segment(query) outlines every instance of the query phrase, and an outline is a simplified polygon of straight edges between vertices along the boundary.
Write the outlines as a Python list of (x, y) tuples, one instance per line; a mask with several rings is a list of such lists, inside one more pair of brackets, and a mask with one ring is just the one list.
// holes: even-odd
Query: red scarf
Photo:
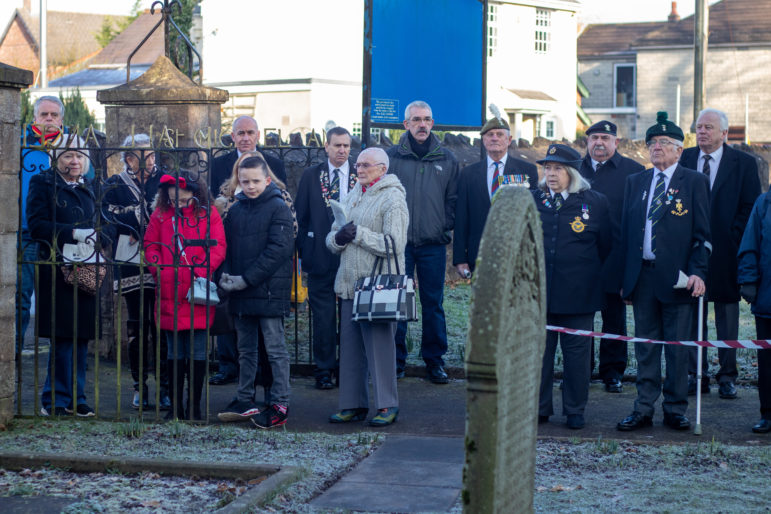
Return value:
[[(36, 124), (32, 124), (31, 129), (35, 136), (40, 139), (41, 143), (46, 142), (53, 141), (60, 135), (61, 131), (59, 128), (52, 132), (48, 131), (44, 136), (41, 127)], [(54, 125), (47, 125), (42, 128), (49, 129)]]
[(362, 185), (362, 194), (363, 194), (368, 190), (366, 189), (370, 188), (380, 180), (384, 175), (382, 175), (376, 179), (371, 183), (368, 186)]

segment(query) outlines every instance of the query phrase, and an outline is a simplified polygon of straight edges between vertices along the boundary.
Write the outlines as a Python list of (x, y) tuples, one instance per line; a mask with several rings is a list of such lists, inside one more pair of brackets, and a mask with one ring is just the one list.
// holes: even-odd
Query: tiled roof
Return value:
[[(125, 65), (130, 54), (161, 18), (160, 11), (153, 15), (146, 11), (142, 14), (128, 27), (111, 41), (89, 64), (90, 66), (99, 65)], [(164, 55), (163, 27), (161, 24), (132, 58), (131, 65), (153, 64), (159, 56)]]
[(647, 22), (643, 23), (594, 24), (587, 26), (577, 40), (577, 53), (578, 57), (624, 52), (629, 51), (632, 46), (636, 46), (636, 41), (650, 33), (656, 31), (668, 23), (666, 22)]
[[(124, 66), (119, 68), (88, 68), (51, 81), (50, 80), (49, 87), (65, 87), (67, 88), (95, 86), (110, 86), (124, 84), (126, 81), (126, 70)], [(142, 75), (150, 66), (146, 64), (140, 65), (132, 65), (131, 70), (131, 80), (135, 79)]]

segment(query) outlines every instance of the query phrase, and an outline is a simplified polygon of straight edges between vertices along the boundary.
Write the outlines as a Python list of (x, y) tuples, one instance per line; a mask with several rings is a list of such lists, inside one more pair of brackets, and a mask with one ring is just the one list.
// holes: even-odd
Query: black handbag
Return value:
[[(385, 241), (387, 273), (383, 274), (383, 257), (377, 257), (373, 266), (370, 276), (360, 278), (355, 282), (352, 315), (353, 321), (386, 322), (417, 321), (417, 310), (414, 285), (413, 279), (400, 273), (393, 237), (386, 234)], [(395, 263), (396, 273), (392, 273), (390, 261), (392, 256)]]

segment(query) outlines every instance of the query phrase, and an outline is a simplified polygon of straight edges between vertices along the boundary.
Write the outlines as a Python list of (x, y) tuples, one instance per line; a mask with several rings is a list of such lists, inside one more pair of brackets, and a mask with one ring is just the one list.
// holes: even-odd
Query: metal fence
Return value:
[[(212, 160), (230, 149), (215, 148), (119, 147), (107, 148), (75, 139), (63, 149), (60, 139), (41, 146), (23, 142), (21, 151), (19, 212), (29, 216), (24, 223), (20, 213), (17, 252), (17, 327), (23, 326), (25, 306), (35, 311), (25, 334), (17, 328), (17, 369), (16, 414), (22, 416), (58, 412), (57, 403), (69, 414), (77, 411), (80, 402), (90, 405), (98, 418), (125, 419), (132, 390), (128, 376), (132, 367), (140, 398), (139, 414), (162, 420), (160, 379), (165, 363), (167, 338), (176, 357), (178, 348), (187, 346), (188, 369), (168, 365), (168, 393), (176, 410), (180, 396), (178, 374), (186, 372), (190, 383), (203, 379), (203, 420), (210, 416), (209, 365), (196, 367), (194, 334), (185, 320), (201, 315), (192, 302), (186, 315), (175, 297), (173, 312), (175, 330), (165, 331), (149, 320), (165, 317), (157, 291), (172, 276), (174, 290), (202, 275), (207, 281), (215, 277), (213, 257), (218, 252), (211, 225), (213, 204), (194, 198), (189, 205), (201, 208), (195, 219), (185, 218), (179, 201), (171, 208), (173, 232), (168, 239), (147, 241), (148, 221), (159, 177), (167, 173), (177, 179), (167, 195), (178, 200), (182, 178), (210, 186)], [(285, 326), (285, 337), (294, 364), (311, 364), (311, 314), (306, 304), (295, 303)], [(327, 159), (322, 146), (264, 148), (263, 152), (283, 160), (286, 166), (289, 192), (294, 196), (301, 170)], [(205, 328), (205, 363), (216, 362), (213, 330)], [(156, 385), (149, 412), (143, 407), (149, 378), (154, 375)], [(79, 171), (73, 159), (83, 161), (85, 180), (68, 183)], [(187, 418), (196, 418), (193, 393), (186, 403)], [(205, 326), (210, 327), (214, 313), (204, 307)], [(300, 280), (295, 281), (293, 299), (299, 299)], [(153, 364), (147, 378), (142, 375), (147, 362)], [(65, 395), (59, 386), (63, 375), (67, 379)], [(135, 361), (128, 366), (124, 363), (127, 352)], [(42, 393), (47, 372), (51, 386)], [(65, 406), (56, 394), (70, 398)], [(46, 348), (50, 359), (50, 373), (45, 360)], [(135, 306), (124, 305), (130, 295)], [(34, 290), (34, 302), (30, 303), (30, 290)], [(299, 266), (295, 252), (294, 270)]]

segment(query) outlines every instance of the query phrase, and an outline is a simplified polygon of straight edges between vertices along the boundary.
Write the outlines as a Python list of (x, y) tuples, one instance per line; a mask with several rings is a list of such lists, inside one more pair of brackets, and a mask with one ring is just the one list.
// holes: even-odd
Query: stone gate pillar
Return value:
[(0, 328), (0, 400), (0, 424), (5, 424), (13, 417), (16, 376), (15, 359), (17, 255), (17, 234), (19, 222), (19, 185), (21, 118), (21, 89), (26, 89), (33, 81), (33, 72), (13, 67), (0, 62), (0, 150), (0, 220)]
[(464, 513), (520, 513), (533, 511), (533, 499), (537, 413), (542, 358), (545, 344), (546, 309), (544, 264), (541, 223), (530, 192), (526, 188), (507, 186), (499, 190), (491, 207), (483, 233), (472, 291), (471, 317), (466, 350), (467, 406), (463, 503)]

